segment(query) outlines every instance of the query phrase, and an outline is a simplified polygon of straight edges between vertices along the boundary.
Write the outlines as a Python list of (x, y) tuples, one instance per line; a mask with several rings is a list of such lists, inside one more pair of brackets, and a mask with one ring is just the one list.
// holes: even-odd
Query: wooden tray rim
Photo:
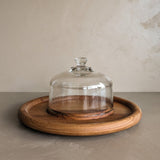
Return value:
[(47, 102), (49, 98), (48, 96), (43, 96), (29, 101), (21, 106), (19, 110), (19, 118), (22, 123), (27, 126), (31, 128), (39, 131), (48, 133), (53, 134), (65, 135), (74, 136), (84, 136), (99, 135), (112, 133), (127, 129), (137, 124), (140, 120), (142, 116), (142, 112), (138, 105), (128, 100), (118, 97), (114, 96), (114, 101), (122, 104), (125, 105), (130, 108), (133, 112), (128, 116), (124, 118), (117, 120), (106, 122), (106, 121), (98, 123), (97, 122), (91, 123), (78, 123), (78, 126), (77, 123), (65, 123), (56, 121), (55, 124), (54, 122), (52, 123), (56, 126), (46, 126), (36, 125), (39, 123), (35, 119), (34, 120), (30, 114), (29, 115), (27, 110), (36, 105), (43, 102)]

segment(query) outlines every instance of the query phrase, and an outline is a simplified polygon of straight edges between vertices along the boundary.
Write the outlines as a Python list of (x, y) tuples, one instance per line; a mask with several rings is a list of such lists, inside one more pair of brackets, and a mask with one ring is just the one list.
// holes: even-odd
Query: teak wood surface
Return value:
[(39, 131), (48, 133), (53, 134), (65, 135), (74, 136), (83, 136), (100, 135), (112, 133), (124, 130), (129, 128), (135, 125), (140, 121), (142, 114), (141, 110), (137, 105), (130, 101), (123, 99), (119, 97), (114, 97), (114, 106), (113, 104), (114, 113), (104, 118), (89, 120), (76, 120), (56, 115), (53, 115), (47, 112), (48, 102), (48, 96), (44, 96), (46, 97), (41, 97), (28, 102), (23, 105), (22, 106), (19, 110), (19, 118), (23, 124), (31, 128)]
[[(102, 96), (77, 95), (73, 95), (69, 96), (65, 96), (52, 99), (52, 103), (48, 105), (48, 111), (49, 113), (57, 116), (61, 116), (66, 119), (71, 118), (69, 119), (78, 120), (90, 120), (102, 118), (107, 117), (107, 116), (112, 114), (113, 112), (113, 107), (111, 104), (110, 100), (108, 98), (100, 97)], [(103, 103), (103, 107), (102, 105)]]

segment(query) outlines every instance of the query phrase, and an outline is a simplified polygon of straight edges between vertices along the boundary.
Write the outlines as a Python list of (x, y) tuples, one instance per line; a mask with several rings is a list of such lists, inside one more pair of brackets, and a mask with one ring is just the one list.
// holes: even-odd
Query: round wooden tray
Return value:
[(140, 108), (135, 104), (134, 103), (124, 99), (118, 97), (114, 97), (114, 113), (104, 118), (97, 119), (91, 120), (77, 120), (67, 119), (61, 116), (55, 115), (54, 117), (53, 115), (48, 113), (47, 111), (48, 101), (48, 96), (44, 96), (46, 97), (41, 97), (33, 100), (26, 103), (20, 108), (19, 113), (19, 118), (22, 122), (22, 123), (31, 128), (39, 131), (48, 133), (53, 134), (65, 135), (74, 136), (83, 136), (100, 135), (107, 134), (124, 130), (129, 128), (135, 125), (140, 121), (142, 113)]

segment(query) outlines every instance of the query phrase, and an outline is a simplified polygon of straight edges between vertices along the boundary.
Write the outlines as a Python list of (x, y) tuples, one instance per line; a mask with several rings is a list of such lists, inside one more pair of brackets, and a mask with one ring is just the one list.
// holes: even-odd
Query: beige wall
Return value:
[(160, 0), (84, 0), (0, 0), (0, 91), (48, 91), (49, 79), (56, 74), (65, 70), (74, 65), (73, 58), (85, 55), (88, 59), (88, 65), (93, 67), (94, 71), (99, 71), (104, 73), (112, 78), (114, 83), (114, 91), (160, 91)]

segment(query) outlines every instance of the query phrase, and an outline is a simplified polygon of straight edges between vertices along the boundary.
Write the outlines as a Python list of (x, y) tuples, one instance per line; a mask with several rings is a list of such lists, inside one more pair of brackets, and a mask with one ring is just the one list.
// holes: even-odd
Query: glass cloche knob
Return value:
[(85, 120), (102, 118), (107, 116), (112, 113), (113, 113), (113, 102), (112, 85), (112, 81), (103, 74), (99, 73), (95, 73), (91, 68), (91, 67), (86, 66), (87, 59), (85, 57), (81, 57), (79, 58), (75, 58), (76, 63), (76, 67), (71, 67), (70, 71), (64, 72), (56, 76), (51, 80), (50, 85), (49, 102), (48, 109), (49, 113), (54, 114), (52, 115), (58, 114), (65, 117), (65, 118), (69, 118), (77, 120)]
[(77, 76), (84, 76), (90, 73), (91, 72), (93, 72), (92, 68), (87, 66), (86, 67), (87, 58), (85, 57), (78, 57), (80, 58), (75, 58), (76, 66), (75, 67), (71, 67), (70, 72), (71, 72)]
[(87, 58), (85, 57), (78, 57), (80, 58), (75, 58), (76, 65), (79, 66), (85, 66), (86, 62), (87, 62)]

